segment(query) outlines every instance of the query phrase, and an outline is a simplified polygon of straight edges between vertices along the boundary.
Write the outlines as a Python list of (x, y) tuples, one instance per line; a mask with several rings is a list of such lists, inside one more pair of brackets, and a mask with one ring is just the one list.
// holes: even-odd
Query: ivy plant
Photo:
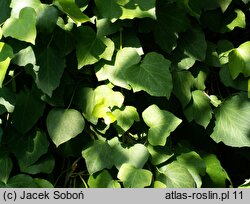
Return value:
[(127, 188), (198, 188), (249, 187), (250, 169), (250, 43), (249, 35), (250, 5), (248, 0), (185, 0), (50, 0), (0, 0), (0, 187), (42, 187)]

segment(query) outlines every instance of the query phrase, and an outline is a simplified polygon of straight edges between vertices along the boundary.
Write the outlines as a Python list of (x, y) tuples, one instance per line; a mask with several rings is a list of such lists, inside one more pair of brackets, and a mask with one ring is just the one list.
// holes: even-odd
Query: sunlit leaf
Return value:
[(164, 146), (166, 143), (167, 138), (170, 136), (171, 132), (175, 130), (180, 124), (183, 121), (168, 111), (162, 110), (157, 106), (156, 105), (152, 105), (147, 108), (147, 109), (143, 111), (142, 116), (144, 121), (150, 128), (148, 134), (148, 140), (151, 145), (155, 146), (159, 145), (160, 146)]
[(122, 181), (125, 188), (142, 188), (150, 185), (152, 180), (152, 173), (149, 171), (148, 170), (135, 168), (135, 167), (129, 164), (123, 164), (120, 169), (118, 173), (118, 178)]
[(76, 110), (72, 109), (67, 109), (53, 108), (49, 113), (47, 119), (47, 127), (49, 135), (54, 143), (57, 147), (61, 144), (64, 143), (80, 134), (84, 128), (85, 124), (84, 118), (82, 117), (81, 113)]
[(11, 37), (22, 41), (29, 42), (33, 44), (35, 44), (36, 34), (36, 13), (34, 9), (32, 8), (26, 7), (28, 8), (24, 8), (20, 11), (19, 18), (12, 17), (7, 20), (6, 21), (3, 26), (3, 35), (6, 37), (10, 36)]
[(250, 147), (250, 128), (249, 124), (250, 120), (250, 105), (249, 100), (245, 94), (236, 95), (231, 97), (225, 101), (216, 109), (215, 114), (215, 126), (211, 137), (216, 143), (222, 142), (228, 146), (237, 147)]

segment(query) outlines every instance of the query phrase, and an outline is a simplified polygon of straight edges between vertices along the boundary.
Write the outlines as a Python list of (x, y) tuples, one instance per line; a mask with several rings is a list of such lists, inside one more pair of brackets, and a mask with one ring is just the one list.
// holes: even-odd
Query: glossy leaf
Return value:
[(19, 18), (10, 17), (4, 24), (2, 30), (3, 28), (3, 35), (6, 37), (10, 36), (11, 37), (16, 39), (34, 44), (35, 44), (36, 34), (36, 13), (34, 9), (32, 8), (26, 7), (28, 8), (24, 8), (20, 11)]
[(249, 140), (250, 134), (249, 124), (250, 112), (250, 105), (249, 100), (245, 94), (241, 94), (232, 97), (223, 102), (217, 109), (215, 112), (215, 126), (211, 137), (216, 143), (222, 142), (228, 146), (237, 147), (250, 147), (250, 138)]
[(143, 60), (140, 65), (136, 66), (129, 67), (126, 71), (125, 74), (128, 84), (130, 84), (133, 89), (134, 93), (142, 90), (153, 96), (165, 96), (169, 99), (172, 89), (172, 78), (171, 74), (169, 70), (170, 65), (170, 61), (166, 59), (161, 55), (157, 53), (153, 52), (147, 54)]
[(88, 171), (91, 174), (93, 174), (97, 172), (106, 168), (109, 169), (113, 166), (113, 156), (112, 149), (108, 143), (98, 140), (90, 144), (89, 145), (89, 146), (82, 151), (82, 155), (86, 162)]
[(49, 135), (54, 143), (57, 147), (63, 143), (64, 143), (75, 137), (83, 131), (85, 124), (85, 122), (81, 114), (81, 113), (76, 110), (72, 109), (68, 109), (54, 108), (49, 112), (46, 123)]
[(160, 146), (164, 146), (166, 143), (167, 138), (170, 136), (171, 132), (175, 130), (180, 124), (183, 121), (168, 111), (162, 110), (157, 106), (156, 105), (152, 105), (147, 108), (147, 109), (143, 111), (142, 116), (144, 121), (150, 128), (148, 134), (148, 140), (151, 145), (155, 146), (159, 145)]
[(135, 167), (129, 164), (123, 164), (120, 169), (118, 173), (118, 178), (122, 181), (125, 188), (142, 188), (150, 185), (152, 180), (152, 173), (149, 171), (148, 170), (135, 168)]
[(24, 8), (28, 7), (33, 8), (37, 13), (39, 9), (42, 4), (41, 4), (40, 0), (27, 0), (23, 1), (17, 0), (11, 0), (11, 2), (10, 7), (12, 8), (11, 12), (11, 16), (18, 18), (19, 15), (21, 10)]
[(45, 108), (45, 104), (33, 93), (30, 91), (26, 91), (18, 94), (14, 111), (12, 117), (13, 124), (17, 130), (21, 132), (21, 133), (25, 133), (29, 131), (36, 123), (43, 114)]
[(44, 179), (36, 178), (35, 177), (34, 181), (39, 188), (53, 188), (54, 186), (48, 181)]

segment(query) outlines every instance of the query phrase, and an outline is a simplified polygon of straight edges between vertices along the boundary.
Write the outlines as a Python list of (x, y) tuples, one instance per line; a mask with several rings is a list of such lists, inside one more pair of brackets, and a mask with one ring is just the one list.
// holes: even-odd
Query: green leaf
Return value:
[(25, 66), (29, 64), (35, 65), (36, 63), (36, 59), (35, 54), (31, 46), (28, 46), (27, 48), (20, 50), (16, 55), (15, 53), (15, 57), (12, 62), (18, 65), (19, 66)]
[(59, 57), (57, 53), (57, 51), (49, 47), (40, 53), (39, 52), (38, 61), (37, 63), (40, 67), (37, 75), (36, 82), (37, 86), (45, 93), (49, 96), (51, 97), (54, 90), (59, 86), (62, 75), (64, 71), (65, 66), (66, 66), (64, 58)]
[(108, 143), (103, 141), (98, 140), (88, 145), (88, 147), (83, 150), (82, 153), (83, 158), (85, 159), (88, 171), (91, 174), (93, 174), (97, 172), (106, 168), (110, 169), (113, 165), (113, 156), (112, 149)]
[(155, 146), (159, 145), (160, 146), (164, 146), (166, 143), (167, 138), (171, 135), (169, 134), (176, 129), (182, 121), (182, 120), (176, 117), (176, 116), (169, 112), (164, 110), (159, 109), (159, 107), (155, 105), (152, 105), (142, 112), (142, 116), (144, 121), (150, 128), (148, 132), (148, 140), (151, 145)]
[[(0, 24), (2, 24), (5, 20), (9, 18), (11, 9), (10, 8), (10, 4), (11, 0), (1, 0), (0, 3), (1, 12), (0, 15)], [(1, 40), (1, 36), (0, 38)]]
[(38, 120), (43, 114), (45, 108), (45, 104), (37, 97), (36, 97), (34, 93), (30, 91), (22, 91), (22, 92), (18, 94), (14, 111), (12, 117), (12, 122), (16, 129), (22, 133), (26, 133), (27, 132), (36, 124)]
[(204, 176), (206, 172), (206, 165), (205, 163), (200, 156), (200, 155), (193, 151), (186, 153), (182, 153), (181, 155), (177, 156), (177, 159), (178, 163), (179, 163), (187, 168), (189, 172), (192, 176), (196, 183), (196, 185), (199, 189), (202, 185), (202, 180), (201, 176)]
[(84, 66), (93, 64), (97, 62), (101, 59), (111, 60), (111, 58), (113, 54), (114, 49), (114, 45), (112, 41), (108, 39), (103, 37), (103, 38), (98, 37), (93, 29), (89, 27), (85, 26), (77, 29), (76, 36), (77, 43), (76, 47), (78, 64), (78, 69), (80, 69)]
[(5, 22), (2, 29), (3, 29), (3, 33), (4, 37), (11, 37), (22, 41), (29, 42), (33, 44), (35, 44), (36, 34), (36, 13), (34, 9), (32, 8), (26, 7), (28, 8), (24, 8), (20, 11), (19, 18), (12, 17), (5, 21)]
[[(0, 107), (4, 107), (3, 110), (4, 108), (3, 112), (9, 111), (7, 112), (11, 113), (13, 112), (16, 100), (15, 96), (10, 90), (5, 88), (1, 88), (0, 91)], [(3, 111), (0, 111), (0, 115), (2, 112)]]
[(56, 146), (57, 147), (61, 144), (66, 142), (75, 137), (83, 131), (85, 124), (84, 118), (82, 117), (81, 113), (76, 110), (72, 109), (68, 109), (54, 108), (49, 112), (46, 123), (49, 135)]
[(118, 173), (117, 177), (122, 181), (125, 188), (143, 188), (150, 185), (152, 181), (152, 176), (153, 176), (151, 172), (147, 170), (143, 169), (139, 169), (129, 164), (123, 164), (120, 169)]
[(2, 42), (0, 42), (0, 88), (2, 88), (2, 85), (10, 63), (11, 58), (13, 58), (14, 57), (12, 48), (7, 44)]
[(9, 179), (8, 183), (6, 185), (7, 188), (37, 188), (37, 186), (35, 182), (32, 177), (29, 176), (24, 174), (19, 174), (15, 176), (13, 176), (13, 177)]
[(127, 131), (128, 131), (131, 126), (133, 125), (134, 121), (139, 121), (139, 115), (135, 107), (131, 106), (126, 106), (120, 109), (116, 109), (112, 112), (116, 118), (117, 122), (114, 124), (116, 129), (118, 133), (119, 134), (123, 134)]
[(5, 59), (7, 60), (1, 61), (0, 62), (0, 88), (2, 88), (3, 82), (8, 68), (10, 63), (10, 58)]
[(114, 66), (105, 64), (102, 69), (98, 70), (96, 74), (99, 81), (105, 80), (107, 79), (113, 84), (120, 87), (125, 88), (130, 90), (131, 89), (127, 82), (127, 78), (125, 74), (125, 70), (126, 70), (130, 67), (139, 63), (141, 58), (135, 48), (124, 48), (120, 50), (119, 50), (116, 55), (115, 64), (113, 65)]
[(154, 32), (155, 36), (155, 40), (158, 45), (165, 51), (169, 53), (176, 47), (177, 41), (178, 36), (177, 33), (186, 31), (189, 28), (190, 24), (189, 18), (187, 16), (186, 12), (175, 4), (172, 4), (166, 1), (156, 1), (156, 10), (157, 22), (156, 27)]
[(9, 58), (12, 59), (14, 57), (12, 48), (7, 44), (2, 42), (0, 42), (0, 62), (1, 62)]
[(231, 97), (225, 101), (216, 109), (215, 114), (215, 126), (211, 138), (217, 143), (222, 142), (228, 146), (237, 147), (250, 147), (250, 125), (249, 127), (250, 119), (250, 105), (249, 100), (245, 94), (241, 94)]
[(13, 164), (11, 159), (8, 155), (8, 154), (5, 153), (0, 151), (1, 155), (0, 156), (0, 181), (6, 184), (9, 178), (9, 176), (12, 170)]
[(225, 188), (226, 186), (226, 180), (230, 180), (227, 173), (223, 168), (220, 163), (220, 162), (217, 157), (213, 154), (207, 154), (202, 157), (206, 164), (206, 172), (209, 178), (209, 182), (208, 187), (212, 187), (212, 186), (216, 188)]
[(11, 16), (16, 17), (14, 18), (18, 18), (18, 14), (19, 15), (21, 10), (24, 8), (28, 7), (33, 8), (38, 14), (38, 10), (39, 10), (41, 5), (42, 5), (40, 1), (41, 0), (27, 0), (23, 1), (17, 0), (11, 0), (11, 2), (10, 7), (12, 8), (11, 12)]
[(16, 142), (11, 144), (12, 151), (13, 151), (18, 160), (20, 167), (25, 167), (29, 166), (34, 163), (43, 155), (48, 151), (49, 142), (48, 141), (45, 134), (43, 132), (37, 131), (38, 132), (33, 132), (29, 134), (22, 137), (18, 136), (20, 137), (15, 138)]
[(163, 146), (153, 146), (149, 144), (147, 147), (148, 150), (151, 156), (151, 161), (153, 165), (158, 165), (163, 163), (170, 159), (174, 154), (172, 150), (167, 146), (161, 147)]
[(90, 21), (89, 17), (81, 12), (80, 8), (75, 4), (75, 0), (55, 0), (54, 3), (58, 8), (69, 16), (76, 24), (80, 23), (84, 23)]
[(112, 19), (115, 18), (119, 18), (122, 14), (122, 10), (121, 6), (117, 3), (117, 0), (105, 0), (107, 1), (99, 0), (95, 0), (95, 3), (98, 10), (104, 18)]
[(231, 51), (229, 55), (229, 60), (228, 67), (230, 71), (232, 78), (234, 79), (241, 73), (243, 73), (245, 77), (249, 77), (250, 75), (250, 58), (248, 54), (250, 49), (250, 41), (247, 41), (239, 46), (239, 47)]
[(228, 19), (231, 20), (232, 16), (234, 17), (232, 21), (231, 22), (227, 24), (227, 22), (224, 23), (226, 24), (223, 28), (222, 26), (221, 32), (229, 32), (233, 30), (233, 29), (237, 27), (241, 28), (245, 28), (246, 26), (246, 21), (244, 12), (238, 9), (237, 8), (234, 12), (234, 13), (231, 14)]
[(178, 98), (181, 103), (183, 108), (188, 104), (192, 97), (191, 90), (193, 88), (194, 84), (194, 78), (190, 71), (175, 71), (172, 73), (173, 79), (173, 91), (174, 95)]
[(196, 185), (194, 180), (191, 174), (190, 173), (183, 165), (179, 164), (179, 162), (175, 161), (164, 166), (159, 169), (157, 174), (156, 179), (157, 180), (165, 184), (167, 188), (194, 188)]
[(128, 84), (130, 84), (133, 89), (134, 93), (142, 90), (153, 96), (165, 96), (169, 99), (172, 89), (172, 78), (171, 74), (169, 70), (170, 65), (170, 61), (166, 59), (161, 55), (157, 53), (153, 52), (147, 54), (140, 65), (129, 67), (125, 72), (125, 76), (127, 80)]
[(239, 186), (238, 188), (250, 188), (250, 179), (246, 179), (244, 183)]
[(53, 156), (49, 154), (50, 155), (45, 155), (43, 156), (36, 162), (30, 166), (24, 167), (22, 167), (21, 171), (27, 173), (32, 174), (44, 173), (48, 174), (52, 173), (53, 170), (55, 166), (55, 161)]
[(33, 180), (39, 188), (54, 188), (54, 186), (48, 181), (44, 179), (38, 178), (37, 178), (33, 179)]
[(192, 100), (191, 104), (188, 105), (184, 111), (185, 116), (186, 116), (188, 121), (190, 122), (194, 120), (196, 123), (206, 128), (210, 121), (212, 117), (212, 110), (210, 104), (210, 100), (204, 92), (199, 90), (197, 90), (192, 92)]
[[(112, 148), (112, 150), (114, 158), (113, 157), (114, 164), (118, 170), (119, 170), (124, 163), (130, 164), (137, 168), (142, 168), (145, 164), (147, 161), (149, 157), (149, 154), (147, 149), (144, 145), (140, 144), (136, 144), (132, 146), (129, 146), (125, 144), (119, 142), (117, 138), (115, 138), (110, 141), (109, 140), (109, 144)], [(135, 156), (136, 154), (136, 158)]]
[(36, 24), (38, 32), (45, 33), (43, 34), (52, 33), (56, 25), (58, 18), (58, 11), (54, 6), (43, 4), (44, 5), (40, 6), (39, 11), (37, 17), (37, 22)]
[(113, 180), (112, 176), (110, 174), (107, 170), (102, 170), (104, 171), (98, 172), (90, 176), (88, 180), (88, 184), (90, 188), (119, 188), (121, 187), (119, 183), (117, 181)]
[(180, 40), (178, 44), (184, 51), (185, 54), (195, 60), (202, 61), (204, 60), (206, 56), (207, 44), (206, 42), (204, 32), (203, 34), (202, 30), (195, 28), (193, 28), (193, 29), (187, 32), (180, 35)]

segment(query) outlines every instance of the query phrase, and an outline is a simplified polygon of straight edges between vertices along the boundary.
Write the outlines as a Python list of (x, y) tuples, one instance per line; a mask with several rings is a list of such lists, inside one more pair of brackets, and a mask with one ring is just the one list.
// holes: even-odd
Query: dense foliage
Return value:
[(249, 187), (250, 179), (250, 98), (250, 23), (249, 0), (53, 0), (0, 0), (0, 187), (144, 187)]

